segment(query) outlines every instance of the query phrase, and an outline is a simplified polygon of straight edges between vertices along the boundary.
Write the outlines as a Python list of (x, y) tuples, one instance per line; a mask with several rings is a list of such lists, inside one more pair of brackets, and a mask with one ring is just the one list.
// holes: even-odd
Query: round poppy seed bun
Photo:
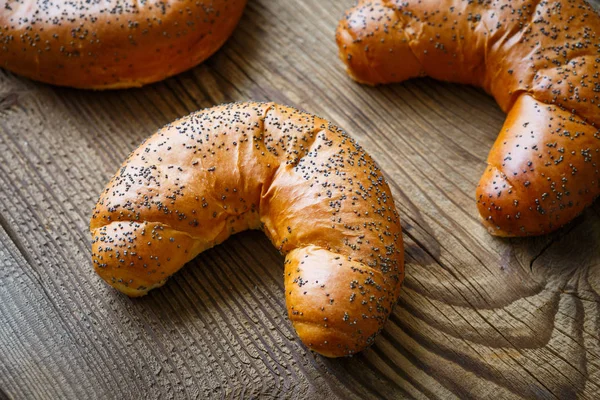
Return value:
[(0, 66), (17, 74), (36, 80), (56, 85), (92, 89), (111, 89), (137, 87), (164, 79), (199, 64), (219, 49), (230, 35), (241, 17), (246, 0), (225, 0), (199, 1), (194, 0), (146, 1), (107, 1), (7, 0), (0, 3)]
[(404, 272), (401, 225), (389, 188), (380, 170), (368, 154), (342, 131), (325, 120), (289, 107), (260, 103), (235, 103), (196, 112), (164, 127), (133, 152), (108, 184), (95, 207), (91, 221), (93, 265), (98, 274), (113, 287), (130, 296), (140, 296), (165, 283), (166, 279), (201, 252), (224, 241), (232, 234), (249, 229), (262, 229), (277, 248), (285, 255), (285, 292), (289, 318), (306, 346), (328, 357), (351, 355), (370, 345), (388, 317), (398, 298)]
[(600, 121), (600, 37), (600, 16), (583, 0), (544, 1), (506, 0), (469, 1), (465, 0), (360, 0), (357, 6), (348, 11), (338, 27), (336, 36), (340, 54), (349, 74), (357, 81), (370, 84), (384, 84), (421, 76), (482, 87), (495, 98), (502, 110), (509, 114), (488, 157), (488, 167), (480, 181), (476, 194), (480, 215), (491, 234), (502, 236), (523, 236), (544, 234), (557, 229), (572, 220), (600, 194), (599, 168), (600, 136), (597, 126)]

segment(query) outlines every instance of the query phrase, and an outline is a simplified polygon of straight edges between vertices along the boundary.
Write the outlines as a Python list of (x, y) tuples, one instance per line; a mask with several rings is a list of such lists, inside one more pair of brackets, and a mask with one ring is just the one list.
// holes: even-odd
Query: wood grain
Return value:
[[(374, 89), (356, 84), (347, 77), (337, 59), (333, 34), (338, 19), (351, 2), (251, 0), (238, 29), (225, 47), (203, 65), (164, 82), (140, 89), (109, 92), (90, 92), (51, 87), (0, 72), (0, 398), (350, 398), (600, 398), (600, 206), (598, 202), (574, 222), (554, 235), (525, 239), (500, 239), (489, 236), (478, 220), (474, 194), (487, 154), (505, 117), (490, 98), (477, 89), (424, 79)], [(199, 256), (165, 286), (142, 299), (128, 299), (102, 283), (91, 268), (88, 222), (96, 197), (131, 149), (162, 125), (194, 110), (227, 101), (272, 100), (319, 114), (345, 128), (375, 157), (389, 178), (403, 223), (408, 273), (399, 303), (375, 346), (353, 358), (330, 360), (311, 354), (299, 342), (285, 315), (281, 257), (261, 233), (246, 232)]]

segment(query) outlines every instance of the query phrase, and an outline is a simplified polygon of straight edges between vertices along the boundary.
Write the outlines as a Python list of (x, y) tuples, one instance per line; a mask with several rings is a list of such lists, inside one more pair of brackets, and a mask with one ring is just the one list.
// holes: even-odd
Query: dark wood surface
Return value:
[[(241, 24), (225, 47), (203, 65), (169, 80), (140, 89), (108, 92), (79, 91), (38, 84), (0, 70), (0, 347), (0, 397), (23, 398), (303, 398), (600, 398), (600, 205), (598, 201), (571, 225), (552, 235), (525, 239), (501, 239), (489, 236), (479, 222), (474, 194), (488, 151), (505, 118), (492, 99), (477, 89), (424, 79), (373, 89), (352, 82), (337, 59), (333, 36), (337, 20), (352, 1), (290, 0), (250, 0)], [(312, 354), (301, 345), (286, 317), (282, 275), (283, 259), (260, 232), (246, 232), (199, 256), (162, 288), (141, 299), (128, 299), (103, 283), (91, 269), (88, 223), (96, 197), (131, 149), (164, 124), (191, 111), (221, 103), (248, 99), (281, 102), (321, 115), (349, 131), (381, 165), (392, 186), (404, 229), (407, 275), (401, 298), (389, 322), (373, 347), (353, 358), (330, 360)]]

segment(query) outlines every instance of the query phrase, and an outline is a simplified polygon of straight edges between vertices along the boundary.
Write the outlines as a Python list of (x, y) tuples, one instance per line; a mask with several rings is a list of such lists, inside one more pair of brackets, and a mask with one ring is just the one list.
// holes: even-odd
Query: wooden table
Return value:
[[(501, 239), (489, 236), (479, 221), (474, 194), (488, 152), (505, 118), (492, 99), (478, 89), (422, 79), (384, 87), (366, 87), (349, 80), (337, 58), (334, 31), (338, 19), (352, 1), (290, 0), (250, 0), (241, 24), (224, 48), (203, 65), (166, 81), (137, 90), (94, 92), (51, 87), (0, 72), (0, 211), (0, 397), (29, 398), (175, 398), (187, 397), (334, 398), (575, 398), (600, 398), (600, 205), (598, 201), (571, 225), (552, 235), (526, 239)], [(404, 228), (407, 276), (400, 300), (376, 345), (356, 357), (333, 360), (314, 355), (301, 345), (285, 315), (282, 274), (283, 259), (260, 232), (243, 233), (198, 257), (160, 289), (141, 299), (131, 300), (104, 284), (91, 269), (89, 224), (90, 212), (102, 188), (128, 154), (140, 141), (166, 123), (191, 111), (221, 103), (248, 99), (273, 101), (296, 106), (330, 119), (353, 135), (379, 162), (391, 183)]]

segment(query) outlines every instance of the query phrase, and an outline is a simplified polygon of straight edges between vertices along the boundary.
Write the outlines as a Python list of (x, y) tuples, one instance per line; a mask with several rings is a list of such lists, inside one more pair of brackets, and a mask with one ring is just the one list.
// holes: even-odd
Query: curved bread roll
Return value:
[(397, 300), (404, 275), (401, 226), (389, 188), (381, 172), (369, 155), (342, 131), (321, 118), (286, 107), (273, 104), (242, 103), (221, 106), (197, 112), (164, 127), (132, 153), (101, 195), (91, 221), (93, 264), (98, 274), (108, 283), (129, 296), (140, 296), (165, 283), (166, 279), (201, 252), (224, 241), (232, 234), (248, 229), (262, 229), (279, 250), (285, 254), (285, 291), (289, 317), (303, 342), (313, 350), (330, 357), (354, 354), (371, 344), (383, 325)]
[(247, 0), (215, 0), (207, 1), (185, 0), (145, 1), (121, 0), (117, 1), (61, 0), (1, 0), (0, 5), (0, 67), (29, 78), (56, 85), (95, 89), (112, 89), (139, 86), (164, 79), (199, 64), (219, 49), (231, 34), (242, 14)]
[(600, 17), (582, 0), (547, 1), (393, 0), (361, 1), (350, 10), (338, 26), (337, 37), (340, 53), (350, 75), (359, 82), (374, 84), (395, 82), (426, 75), (437, 79), (480, 86), (493, 96), (508, 117), (488, 157), (488, 166), (477, 189), (478, 208), (485, 224), (493, 235), (520, 236), (548, 233), (571, 221), (600, 194), (598, 163), (600, 147), (600, 134), (596, 126), (600, 120), (600, 39)]

